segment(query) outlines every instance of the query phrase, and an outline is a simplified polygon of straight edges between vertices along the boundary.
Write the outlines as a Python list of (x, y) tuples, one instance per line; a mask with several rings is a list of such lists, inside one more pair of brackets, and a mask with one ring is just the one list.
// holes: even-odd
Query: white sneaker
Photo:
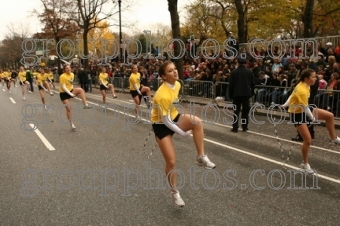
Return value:
[(180, 207), (183, 207), (185, 204), (183, 200), (180, 195), (179, 191), (175, 192), (171, 192), (172, 197), (176, 205)]
[(25, 96), (23, 96), (23, 100), (25, 100)]
[(207, 169), (213, 169), (217, 166), (215, 164), (211, 162), (207, 156), (208, 155), (204, 155), (202, 156), (198, 156), (196, 161), (197, 165), (202, 166), (203, 166)]
[(71, 125), (71, 129), (74, 131), (76, 128), (74, 124), (73, 123), (69, 124)]
[(92, 109), (93, 107), (88, 105), (84, 105), (84, 109)]
[(51, 90), (50, 94), (52, 97), (54, 95), (52, 91)]
[(331, 143), (336, 144), (340, 144), (340, 138), (337, 136), (335, 139), (330, 141)]
[(310, 174), (314, 174), (316, 172), (310, 167), (309, 163), (301, 163), (300, 166), (302, 170), (306, 173)]
[(28, 93), (32, 93), (33, 92), (29, 90)]

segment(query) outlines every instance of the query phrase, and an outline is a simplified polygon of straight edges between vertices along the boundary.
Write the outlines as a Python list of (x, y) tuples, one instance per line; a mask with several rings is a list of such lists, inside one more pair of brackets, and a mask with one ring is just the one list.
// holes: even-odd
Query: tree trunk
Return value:
[(313, 0), (307, 0), (306, 2), (305, 9), (303, 15), (304, 28), (303, 35), (304, 38), (309, 38), (313, 36), (313, 13), (314, 5), (315, 1)]
[[(57, 68), (58, 74), (58, 76), (60, 71), (61, 73), (61, 60), (59, 56), (60, 55), (59, 53), (59, 49), (61, 48), (56, 48), (56, 52), (57, 50), (56, 55), (58, 56), (57, 59), (57, 64), (58, 70)], [(60, 40), (60, 39), (57, 35), (55, 38), (56, 43), (58, 44)]]
[(83, 52), (85, 57), (84, 62), (84, 69), (87, 70), (89, 69), (89, 63), (88, 54), (89, 56), (88, 47), (88, 40), (87, 35), (88, 37), (88, 30), (86, 26), (83, 33), (83, 50), (84, 50)]
[[(177, 7), (178, 0), (168, 0), (168, 9), (170, 13), (171, 19), (171, 21), (172, 35), (174, 39), (181, 39), (180, 29), (180, 25), (178, 12)], [(182, 57), (178, 59), (174, 59), (174, 62), (178, 71), (179, 78), (182, 79), (183, 79), (183, 57)], [(181, 48), (178, 42), (175, 42), (174, 49), (174, 56), (179, 56), (182, 51), (181, 52)]]
[(245, 43), (247, 42), (246, 37), (246, 31), (245, 33), (246, 27), (245, 18), (245, 14), (243, 10), (243, 6), (241, 0), (234, 0), (238, 16), (237, 25), (238, 31), (238, 35), (239, 43)]

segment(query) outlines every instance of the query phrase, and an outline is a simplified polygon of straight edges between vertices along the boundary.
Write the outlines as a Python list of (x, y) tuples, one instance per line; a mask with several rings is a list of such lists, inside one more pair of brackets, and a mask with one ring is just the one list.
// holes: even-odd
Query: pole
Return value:
[(122, 45), (122, 38), (121, 23), (121, 0), (118, 0), (119, 8), (119, 35), (120, 51), (120, 59), (122, 59), (123, 50)]

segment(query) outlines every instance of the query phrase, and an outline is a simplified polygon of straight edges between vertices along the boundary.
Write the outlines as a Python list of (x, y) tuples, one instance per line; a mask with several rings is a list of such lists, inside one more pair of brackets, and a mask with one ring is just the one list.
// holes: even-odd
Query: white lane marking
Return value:
[[(277, 161), (266, 157), (248, 152), (240, 149), (223, 144), (219, 142), (214, 141), (206, 138), (204, 138), (205, 141), (219, 146), (233, 150), (241, 153), (255, 157), (263, 160), (277, 164), (283, 166), (291, 168), (295, 170), (302, 170), (298, 167), (296, 167), (292, 165), (286, 164), (282, 162)], [(317, 174), (317, 177), (322, 178), (326, 180), (340, 184), (340, 180), (326, 176), (325, 175)], [(146, 122), (151, 123), (150, 121), (145, 119), (141, 118), (141, 121), (145, 121)], [(125, 113), (120, 111), (116, 111), (119, 112), (121, 114), (127, 114)], [(114, 111), (114, 109), (108, 108), (106, 109), (113, 111)], [(126, 115), (133, 116), (129, 114), (128, 114)], [(192, 134), (189, 135), (193, 136)]]
[(12, 97), (9, 98), (13, 104), (17, 104), (16, 103)]
[(37, 135), (42, 141), (47, 148), (51, 151), (55, 151), (55, 149), (44, 136), (39, 130), (40, 129), (36, 128), (34, 124), (29, 124), (33, 130), (34, 130)]
[[(339, 151), (335, 151), (330, 149), (328, 149), (321, 147), (312, 145), (309, 147), (313, 148), (329, 152), (340, 155), (340, 153)], [(261, 133), (253, 132), (255, 131), (249, 131), (248, 129), (247, 133), (251, 133), (257, 135), (262, 136), (273, 139), (277, 139), (277, 137)], [(282, 138), (279, 137), (279, 140), (287, 142), (293, 144), (301, 145), (303, 143), (297, 142), (296, 142)], [(217, 123), (213, 123), (215, 124), (222, 127), (232, 128), (231, 126), (227, 126), (222, 124)]]
[[(312, 148), (321, 150), (335, 154), (340, 155), (340, 151), (336, 151), (329, 149), (317, 146), (311, 145), (310, 147)], [(247, 131), (247, 133), (251, 133), (260, 136), (262, 136), (276, 140), (277, 140), (277, 137), (261, 133), (259, 133), (251, 131)], [(294, 144), (301, 145), (301, 143), (297, 142), (296, 142), (282, 138), (279, 137), (279, 140), (287, 142), (291, 144)], [(228, 126), (224, 124), (217, 123), (213, 123), (213, 125), (215, 125), (227, 128), (233, 128), (230, 126)], [(117, 101), (128, 104), (132, 104), (130, 103), (133, 102), (133, 100), (125, 101), (116, 99), (115, 101)], [(87, 93), (86, 95), (92, 95), (90, 96), (98, 97), (98, 95), (92, 94)], [(90, 103), (97, 106), (101, 106), (99, 104), (91, 102), (88, 103)], [(123, 114), (125, 114), (120, 111), (118, 111), (119, 113)], [(143, 121), (149, 122), (151, 122), (147, 120), (145, 120)], [(109, 110), (113, 111), (113, 109), (109, 109)], [(128, 115), (132, 117), (132, 115), (126, 114)], [(76, 98), (80, 100), (82, 99), (78, 98)]]
[[(285, 163), (281, 162), (268, 158), (255, 154), (233, 147), (208, 139), (204, 138), (204, 140), (210, 143), (223, 147), (251, 156), (267, 161), (283, 166), (285, 166), (291, 168), (295, 170), (301, 170), (300, 168), (287, 164), (283, 164)], [(317, 177), (321, 178), (340, 184), (340, 180), (319, 174), (317, 174)]]
[[(310, 147), (312, 148), (321, 150), (335, 154), (340, 155), (340, 151), (336, 151), (329, 149), (317, 146), (311, 145)], [(251, 131), (247, 131), (247, 133), (251, 133), (259, 136), (263, 136), (272, 139), (277, 140), (277, 137), (261, 133), (259, 133)], [(296, 142), (282, 138), (279, 137), (279, 140), (287, 142), (291, 144), (295, 144), (300, 145), (302, 144), (298, 142)], [(233, 128), (230, 126), (228, 126), (224, 124), (216, 123), (211, 124), (227, 128)], [(130, 104), (134, 101), (133, 100), (125, 101), (119, 100), (120, 102)], [(92, 94), (88, 94), (87, 92), (87, 95), (91, 95), (95, 97), (98, 97), (98, 95)], [(91, 104), (99, 106), (99, 104), (88, 102), (91, 103)], [(149, 122), (151, 122), (147, 120), (145, 120), (143, 121)], [(123, 113), (119, 111), (119, 113), (123, 114), (125, 113)], [(109, 109), (112, 110), (114, 109)], [(117, 101), (116, 99), (115, 101)]]
[[(325, 148), (317, 146), (312, 145), (309, 147), (313, 148), (329, 152), (340, 155), (340, 152)], [(261, 133), (259, 133), (252, 131), (247, 131), (247, 133), (251, 133), (259, 136), (263, 136), (269, 138), (277, 140), (277, 137)], [(302, 143), (289, 140), (282, 138), (279, 137), (280, 140), (283, 141), (293, 144), (295, 144), (302, 145), (300, 144)], [(224, 124), (216, 123), (211, 124), (227, 128), (233, 128), (230, 126), (228, 126)], [(133, 100), (125, 101), (116, 99), (115, 101), (117, 101), (128, 104), (132, 104), (130, 103), (133, 102)], [(98, 97), (98, 95), (92, 94), (87, 93), (86, 95), (90, 95), (96, 97)], [(100, 106), (99, 104), (91, 102), (87, 102), (92, 104), (94, 105), (99, 106)], [(124, 114), (123, 112), (119, 111), (117, 112)], [(147, 120), (145, 120), (143, 121), (149, 122), (151, 122)], [(81, 100), (80, 98), (76, 98), (76, 99)], [(109, 109), (112, 111), (113, 111), (113, 109)], [(127, 115), (132, 116), (132, 115), (127, 114)]]
[[(114, 102), (119, 102), (129, 104), (131, 104), (131, 101), (133, 103), (134, 102), (133, 99), (129, 99), (128, 101), (121, 100), (119, 99), (115, 99)], [(97, 98), (101, 96), (89, 93), (86, 93), (86, 95), (92, 96)]]
[[(283, 163), (266, 157), (248, 152), (240, 149), (223, 144), (219, 142), (214, 141), (206, 138), (204, 138), (205, 141), (219, 146), (233, 150), (241, 153), (255, 157), (263, 160), (277, 164), (283, 166), (291, 168), (295, 170), (301, 170), (301, 169), (292, 165), (286, 164)], [(319, 174), (317, 174), (317, 177), (322, 178), (326, 180), (340, 184), (340, 180)], [(142, 118), (139, 120), (144, 121), (150, 123), (151, 123), (150, 121)], [(116, 111), (119, 112), (121, 114), (127, 114), (121, 111)], [(114, 111), (114, 109), (108, 108), (106, 109), (113, 111)], [(133, 116), (129, 114), (128, 114), (126, 115)], [(189, 135), (193, 136), (192, 134)]]
[[(240, 149), (223, 144), (219, 142), (214, 141), (206, 138), (204, 138), (205, 141), (219, 146), (233, 150), (241, 153), (255, 157), (263, 160), (277, 164), (283, 166), (291, 168), (295, 170), (302, 170), (298, 167), (296, 167), (292, 165), (286, 164), (283, 163), (266, 157), (248, 152)], [(340, 180), (338, 179), (329, 177), (324, 175), (318, 174), (317, 175), (318, 178), (322, 178), (326, 180), (340, 184)], [(134, 116), (118, 110), (110, 109), (112, 108), (107, 108), (107, 109), (112, 111), (116, 111), (121, 114), (125, 114), (130, 116), (132, 117)], [(145, 121), (146, 122), (151, 123), (150, 121), (142, 118), (140, 118), (141, 121)], [(99, 104), (91, 102), (87, 102), (92, 104), (94, 105), (99, 106), (101, 106)], [(273, 138), (277, 139), (277, 138), (272, 136), (266, 135), (266, 137)], [(252, 132), (255, 134), (262, 135), (264, 134)], [(225, 127), (227, 126), (220, 124), (219, 124)], [(316, 147), (317, 148), (321, 149), (322, 148)], [(192, 134), (189, 136), (193, 136)], [(335, 152), (335, 153), (339, 154), (336, 152)]]

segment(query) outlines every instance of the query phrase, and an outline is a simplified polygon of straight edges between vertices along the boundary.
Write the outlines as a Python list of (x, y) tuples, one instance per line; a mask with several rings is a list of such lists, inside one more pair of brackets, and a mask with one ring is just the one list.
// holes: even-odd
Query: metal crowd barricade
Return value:
[(290, 87), (274, 86), (260, 85), (256, 85), (255, 88), (255, 94), (252, 99), (253, 102), (256, 103), (264, 104), (265, 106), (269, 106), (272, 104), (280, 104), (280, 105), (285, 103), (289, 97), (292, 91)]
[(318, 90), (317, 94), (314, 98), (313, 104), (315, 104), (318, 108), (322, 109), (327, 110), (333, 113), (335, 118), (339, 119), (340, 117), (340, 90), (322, 89), (323, 90)]
[(186, 97), (185, 92), (186, 86), (187, 86), (184, 82), (184, 81), (179, 79), (178, 81), (181, 85), (181, 89), (180, 90), (179, 95), (178, 99), (179, 97), (179, 102), (182, 103), (183, 101), (190, 102)]
[[(217, 101), (232, 102), (232, 98), (231, 100), (228, 93), (228, 82), (217, 82), (215, 83), (196, 80), (187, 80), (183, 81), (179, 80), (182, 86), (181, 93), (183, 98), (188, 101), (187, 97), (188, 98), (196, 98), (208, 100), (213, 101), (218, 105)], [(253, 103), (258, 103), (263, 104), (267, 107), (273, 104), (284, 104), (292, 93), (292, 89), (289, 87), (255, 85), (255, 94), (252, 99)], [(314, 98), (313, 104), (317, 107), (321, 109), (327, 110), (333, 113), (336, 119), (340, 119), (340, 90), (329, 90), (318, 90), (317, 94)], [(216, 96), (216, 99), (213, 98)]]
[(129, 86), (130, 86), (129, 81), (129, 76), (126, 76), (122, 77), (122, 88), (121, 92), (125, 92), (125, 90), (126, 88), (128, 93), (130, 89)]
[[(209, 81), (191, 80), (178, 80), (181, 85), (181, 89), (179, 93), (179, 98), (180, 102), (186, 101), (190, 103), (190, 99), (199, 99), (208, 101), (208, 103), (215, 102), (218, 106), (218, 100), (226, 102), (232, 102), (232, 100), (229, 96), (228, 90), (229, 82), (218, 82), (214, 83)], [(263, 104), (268, 107), (272, 104), (284, 104), (290, 96), (292, 91), (290, 87), (255, 85), (255, 94), (252, 99), (253, 103), (258, 103)], [(340, 90), (318, 90), (317, 94), (314, 98), (313, 104), (314, 104), (321, 109), (327, 110), (333, 113), (336, 119), (340, 119)], [(117, 91), (119, 89), (121, 94), (125, 89), (129, 90), (129, 77), (113, 77), (111, 81)], [(148, 81), (148, 85), (153, 93), (157, 90), (162, 83), (162, 79), (156, 78)]]
[(184, 85), (184, 96), (189, 97), (193, 97), (196, 99), (204, 99), (209, 101), (209, 103), (213, 101), (214, 101), (215, 97), (214, 86), (213, 82), (209, 81), (191, 80), (185, 80), (183, 81)]
[[(266, 105), (264, 106), (269, 106), (273, 103), (277, 104), (281, 104), (285, 103), (289, 96), (291, 92), (290, 88), (288, 87), (274, 86), (265, 86), (257, 85), (254, 90), (255, 94), (252, 98), (251, 100), (254, 104), (255, 102), (260, 103)], [(228, 88), (229, 84), (228, 82), (216, 82), (214, 88), (215, 86), (216, 99), (214, 100), (219, 101), (232, 102), (232, 100), (229, 96)]]
[(148, 87), (150, 88), (151, 92), (155, 92), (157, 91), (159, 87), (162, 83), (163, 80), (160, 78), (154, 78), (150, 80), (148, 80)]
[(91, 79), (92, 83), (92, 87), (95, 88), (99, 88), (100, 86), (99, 80), (99, 76), (97, 74), (96, 76), (92, 76), (92, 81)]
[(119, 89), (120, 89), (119, 93), (122, 93), (124, 90), (124, 82), (122, 77), (114, 77), (112, 78), (111, 79), (111, 83), (114, 87), (117, 92), (118, 90)]
[(228, 87), (229, 86), (229, 82), (225, 82), (219, 81), (214, 84), (214, 88), (216, 97), (216, 99), (214, 100), (219, 101), (217, 100), (222, 101), (231, 102), (231, 99), (229, 98)]
[[(255, 89), (255, 94), (252, 101), (263, 104), (268, 107), (272, 104), (284, 104), (287, 100), (291, 94), (292, 89), (283, 87), (269, 86), (263, 86), (257, 85)], [(340, 90), (319, 90), (311, 103), (317, 107), (321, 109), (327, 110), (333, 113), (335, 118), (340, 118)]]

